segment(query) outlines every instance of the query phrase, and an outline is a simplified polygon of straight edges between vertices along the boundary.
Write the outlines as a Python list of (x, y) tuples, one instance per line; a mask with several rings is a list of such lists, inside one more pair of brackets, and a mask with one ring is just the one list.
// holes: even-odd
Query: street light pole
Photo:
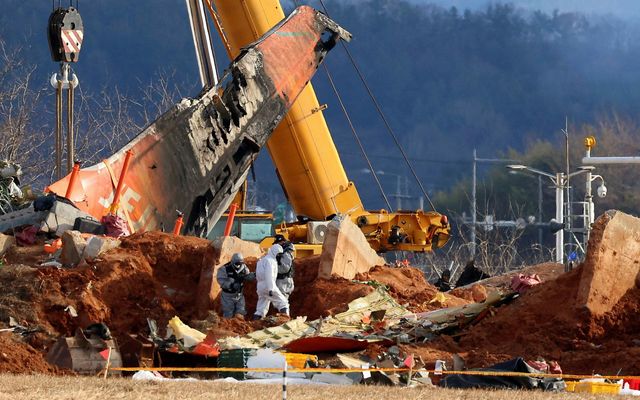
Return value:
[(571, 190), (570, 181), (571, 175), (570, 170), (569, 147), (568, 120), (565, 116), (565, 128), (561, 130), (565, 137), (565, 158), (566, 168), (564, 176), (565, 180), (561, 182), (563, 187), (566, 188), (566, 213), (565, 211), (566, 221), (559, 220), (557, 221), (561, 223), (565, 222), (565, 230), (570, 233), (568, 237), (569, 242), (570, 246), (572, 242), (572, 221)]
[[(542, 181), (542, 176), (538, 174), (538, 222), (541, 223), (542, 221), (542, 206), (543, 202)], [(543, 235), (542, 228), (542, 227), (538, 227), (538, 242), (542, 248)]]
[[(560, 172), (556, 174), (555, 183), (554, 181), (556, 192), (556, 221), (562, 225), (564, 218), (564, 189), (563, 185), (564, 181), (564, 173)], [(558, 263), (563, 263), (564, 232), (564, 229), (559, 229), (555, 234), (556, 238), (555, 261)]]

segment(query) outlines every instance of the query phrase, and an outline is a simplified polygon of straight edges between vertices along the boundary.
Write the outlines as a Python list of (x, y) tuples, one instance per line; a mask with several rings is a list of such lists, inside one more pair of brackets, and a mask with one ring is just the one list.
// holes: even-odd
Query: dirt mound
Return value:
[(42, 353), (20, 339), (12, 333), (0, 333), (0, 373), (9, 373), (32, 374), (40, 373), (47, 374), (60, 373), (57, 369), (49, 364), (44, 358)]
[[(146, 317), (156, 319), (162, 328), (172, 316), (177, 315), (186, 320), (192, 317), (194, 310), (194, 291), (197, 286), (202, 265), (212, 262), (215, 255), (209, 241), (192, 237), (174, 236), (156, 232), (149, 232), (132, 236), (123, 240), (121, 248), (113, 249), (91, 263), (73, 269), (41, 268), (6, 265), (0, 271), (0, 282), (4, 294), (0, 300), (0, 322), (7, 322), (9, 315), (28, 325), (37, 325), (52, 335), (70, 335), (79, 327), (84, 327), (95, 322), (105, 322), (116, 336), (146, 330)], [(69, 305), (79, 313), (75, 319), (65, 310)]]
[(459, 353), (467, 362), (468, 367), (483, 367), (519, 356), (531, 359), (539, 357), (558, 361), (566, 373), (587, 373), (616, 374), (621, 367), (623, 374), (640, 374), (640, 344), (635, 339), (640, 331), (640, 322), (634, 316), (640, 309), (640, 288), (629, 291), (613, 312), (601, 317), (594, 317), (582, 307), (577, 307), (575, 301), (582, 268), (578, 268), (553, 280), (534, 287), (512, 303), (498, 308), (493, 316), (488, 317), (455, 338), (443, 336), (414, 350), (426, 359), (436, 354), (440, 357), (444, 357), (442, 352)]
[[(105, 322), (117, 337), (129, 333), (137, 333), (146, 328), (146, 318), (156, 319), (159, 326), (163, 327), (172, 316), (177, 315), (186, 321), (193, 316), (195, 309), (194, 291), (197, 287), (202, 265), (213, 262), (214, 251), (207, 240), (190, 237), (177, 237), (156, 232), (133, 235), (123, 240), (121, 246), (104, 254), (89, 265), (67, 270), (45, 268), (38, 270), (41, 281), (45, 282), (45, 296), (39, 303), (41, 320), (47, 321), (56, 332), (69, 335), (78, 327), (83, 327), (95, 322)], [(78, 313), (78, 318), (72, 318), (64, 310), (70, 304)]]

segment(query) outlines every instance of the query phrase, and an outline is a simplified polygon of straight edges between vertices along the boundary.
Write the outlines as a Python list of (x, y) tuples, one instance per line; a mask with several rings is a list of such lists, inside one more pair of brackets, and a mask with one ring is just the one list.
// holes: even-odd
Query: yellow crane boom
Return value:
[[(303, 216), (316, 221), (323, 221), (337, 214), (347, 215), (360, 227), (374, 249), (379, 251), (398, 250), (424, 251), (443, 246), (448, 241), (450, 228), (447, 218), (439, 213), (422, 211), (390, 213), (385, 210), (373, 211), (365, 210), (355, 185), (348, 179), (324, 117), (313, 87), (310, 82), (303, 91), (268, 141), (267, 146), (286, 196), (298, 216)], [(245, 45), (254, 41), (285, 17), (280, 0), (206, 0), (216, 6), (214, 16), (220, 24), (219, 29), (231, 57), (237, 56)], [(304, 242), (307, 238), (307, 224), (293, 224), (280, 230), (291, 240)]]

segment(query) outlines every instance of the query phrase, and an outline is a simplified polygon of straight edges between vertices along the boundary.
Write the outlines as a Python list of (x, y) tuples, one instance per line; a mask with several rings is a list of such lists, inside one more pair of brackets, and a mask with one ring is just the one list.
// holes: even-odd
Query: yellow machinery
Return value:
[[(324, 221), (338, 214), (347, 215), (360, 227), (374, 249), (378, 251), (404, 250), (411, 251), (426, 251), (443, 246), (448, 241), (450, 228), (447, 218), (439, 213), (423, 211), (392, 213), (383, 210), (366, 212), (355, 186), (348, 179), (328, 128), (313, 88), (310, 82), (268, 141), (267, 146), (286, 196), (297, 215), (308, 217), (312, 221)], [(256, 40), (285, 17), (283, 10), (278, 0), (208, 0), (210, 6), (219, 31), (231, 57), (236, 57), (244, 46)], [(313, 222), (287, 225), (276, 229), (294, 243), (313, 243)], [(320, 246), (297, 246), (300, 249), (318, 253)]]

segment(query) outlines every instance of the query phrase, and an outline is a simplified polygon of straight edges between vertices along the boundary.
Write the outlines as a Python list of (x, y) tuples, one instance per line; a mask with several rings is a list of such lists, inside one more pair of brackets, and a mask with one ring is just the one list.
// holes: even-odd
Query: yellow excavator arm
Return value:
[[(449, 236), (449, 226), (447, 218), (435, 212), (413, 212), (389, 213), (384, 210), (372, 212), (366, 211), (354, 184), (348, 179), (322, 112), (324, 108), (319, 104), (313, 87), (310, 82), (305, 88), (268, 141), (267, 146), (286, 196), (298, 216), (303, 216), (312, 221), (323, 221), (337, 214), (347, 215), (360, 227), (374, 249), (378, 251), (399, 250), (427, 251), (445, 244)], [(232, 58), (237, 56), (245, 45), (254, 41), (286, 17), (279, 0), (206, 0), (215, 7), (214, 17), (219, 23), (218, 29)], [(300, 223), (282, 227), (278, 230), (294, 242), (307, 242), (309, 225)]]

